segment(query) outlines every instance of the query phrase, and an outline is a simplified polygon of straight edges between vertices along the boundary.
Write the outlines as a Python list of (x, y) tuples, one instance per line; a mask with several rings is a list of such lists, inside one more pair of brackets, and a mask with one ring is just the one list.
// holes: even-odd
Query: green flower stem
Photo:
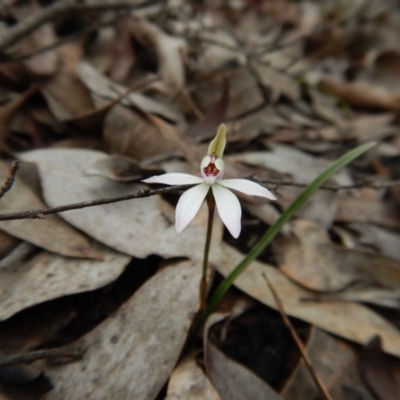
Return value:
[(212, 297), (205, 314), (206, 317), (216, 310), (218, 305), (230, 287), (236, 279), (248, 266), (251, 262), (257, 258), (267, 245), (269, 245), (282, 228), (308, 200), (324, 183), (345, 166), (359, 156), (377, 144), (371, 142), (360, 146), (350, 151), (341, 157), (311, 183), (298, 197), (282, 215), (277, 221), (263, 236), (250, 251), (248, 254), (223, 281), (217, 289)]
[(211, 241), (213, 225), (215, 209), (215, 200), (211, 190), (209, 190), (206, 198), (208, 209), (208, 220), (206, 238), (203, 261), (202, 275), (199, 289), (200, 293), (200, 313), (204, 312), (206, 308), (207, 288), (207, 279), (208, 261)]

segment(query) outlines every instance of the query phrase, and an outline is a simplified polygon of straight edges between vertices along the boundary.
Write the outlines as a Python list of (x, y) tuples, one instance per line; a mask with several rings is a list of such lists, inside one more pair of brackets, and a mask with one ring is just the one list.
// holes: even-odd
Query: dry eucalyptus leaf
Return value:
[(138, 181), (154, 175), (159, 175), (163, 173), (163, 170), (151, 169), (142, 168), (136, 161), (130, 158), (119, 155), (110, 155), (98, 159), (92, 164), (87, 166), (87, 167), (83, 172), (87, 175), (101, 176), (112, 180), (129, 182)]
[(377, 85), (379, 85), (399, 95), (400, 93), (400, 52), (395, 50), (386, 50), (377, 55), (374, 61), (374, 64), (371, 71), (367, 71), (365, 78)]
[[(0, 221), (0, 229), (14, 236), (27, 241), (52, 252), (71, 257), (94, 258), (98, 258), (102, 257), (91, 246), (87, 238), (65, 222), (56, 215), (49, 215), (44, 219), (26, 219), (6, 221)], [(0, 213), (7, 213), (47, 208), (47, 205), (27, 186), (20, 179), (17, 175), (12, 188), (0, 201)], [(4, 182), (8, 174), (8, 166), (0, 161), (0, 182)]]
[[(123, 93), (127, 92), (128, 88), (112, 81), (102, 74), (89, 64), (85, 62), (78, 63), (78, 72), (81, 79), (88, 88), (97, 95), (110, 99), (114, 99)], [(133, 92), (129, 94), (123, 99), (121, 101), (122, 104), (129, 106), (133, 105), (145, 112), (161, 115), (171, 121), (178, 121), (181, 117), (179, 112), (171, 106), (160, 102), (140, 93)]]
[(367, 198), (339, 195), (341, 196), (337, 196), (337, 213), (335, 219), (338, 222), (343, 222), (350, 223), (354, 222), (363, 223), (370, 223), (380, 225), (389, 228), (393, 228), (397, 229), (400, 228), (400, 219), (395, 205), (388, 201), (384, 201), (379, 198)]
[[(337, 209), (337, 205), (336, 201), (337, 195), (334, 191), (326, 191), (320, 190), (315, 193), (307, 202), (297, 214), (299, 218), (310, 220), (325, 228), (325, 229), (329, 229), (332, 225), (335, 220)], [(286, 201), (282, 201), (283, 204), (289, 206)], [(301, 190), (297, 193), (300, 194)]]
[(54, 385), (54, 389), (48, 396), (49, 400), (65, 398), (72, 400), (111, 398), (120, 400), (129, 399), (153, 400), (169, 377), (179, 357), (195, 312), (198, 306), (198, 287), (200, 279), (200, 265), (188, 261), (164, 269), (148, 281), (113, 315), (84, 337), (81, 344), (86, 350), (82, 360), (68, 365), (50, 366), (45, 371)]
[[(26, 54), (34, 53), (40, 49), (56, 43), (57, 39), (54, 29), (53, 24), (49, 22), (39, 26), (31, 33), (20, 40), (17, 44), (12, 47), (12, 51), (25, 55)], [(30, 73), (39, 76), (49, 76), (56, 72), (59, 60), (58, 57), (58, 49), (54, 48), (47, 51), (39, 53), (23, 61), (23, 63)], [(22, 23), (33, 14), (42, 12), (42, 8), (40, 7), (38, 2), (28, 2), (26, 3), (18, 4), (18, 7), (13, 7), (12, 12), (13, 16)]]
[(225, 116), (227, 120), (231, 120), (243, 115), (246, 115), (262, 106), (264, 102), (263, 96), (255, 78), (245, 67), (234, 69), (228, 67), (224, 67), (224, 76), (218, 75), (203, 82), (193, 93), (193, 97), (200, 109), (207, 112), (213, 104), (217, 104), (225, 81), (227, 78), (230, 91), (229, 105)]
[(7, 269), (14, 266), (15, 264), (24, 262), (31, 254), (37, 252), (38, 248), (30, 243), (28, 242), (21, 242), (5, 256), (0, 260), (0, 270)]
[[(302, 183), (309, 183), (329, 167), (332, 163), (325, 159), (314, 157), (296, 149), (288, 146), (274, 144), (271, 152), (246, 152), (241, 154), (225, 157), (231, 161), (242, 162), (247, 164), (261, 167), (282, 173), (291, 175), (295, 181)], [(352, 181), (346, 169), (343, 169), (332, 178), (335, 182), (341, 185), (350, 185)]]
[(105, 119), (103, 129), (103, 143), (105, 150), (111, 153), (122, 154), (138, 160), (174, 151), (176, 148), (177, 137), (163, 135), (163, 132), (144, 115), (134, 110), (131, 110), (121, 105), (115, 105), (110, 111)]
[(14, 237), (0, 230), (0, 258), (2, 258), (6, 256), (16, 248), (21, 242), (21, 241)]
[(234, 50), (239, 47), (237, 41), (225, 30), (216, 29), (211, 31), (209, 30), (199, 31), (200, 37), (203, 41), (203, 49), (199, 55), (197, 60), (193, 68), (201, 73), (213, 71), (214, 70), (230, 63), (235, 63), (239, 65), (246, 65), (246, 56), (239, 50)]
[(242, 365), (224, 355), (217, 347), (210, 343), (207, 344), (206, 364), (207, 374), (218, 392), (222, 400), (239, 400), (246, 399), (269, 400), (280, 400), (283, 398), (278, 394), (264, 381), (248, 369)]
[(398, 309), (400, 306), (400, 289), (395, 290), (383, 288), (376, 288), (370, 285), (366, 285), (361, 283), (362, 284), (355, 284), (338, 292), (330, 293), (320, 293), (309, 296), (309, 297), (303, 301), (328, 302), (358, 302), (376, 305), (383, 307)]
[(259, 79), (261, 84), (271, 91), (274, 98), (276, 98), (281, 95), (285, 96), (292, 101), (297, 101), (300, 97), (300, 89), (299, 84), (296, 80), (286, 73), (287, 74), (283, 73), (276, 69), (266, 64), (259, 63), (257, 62), (253, 62), (252, 65)]
[(400, 262), (400, 234), (390, 230), (371, 224), (353, 223), (348, 225), (351, 230), (354, 230), (360, 234), (360, 243), (362, 244), (371, 246), (380, 250), (382, 254), (395, 260)]
[(110, 78), (116, 81), (121, 82), (127, 79), (131, 70), (135, 64), (136, 60), (136, 56), (134, 53), (129, 30), (129, 25), (130, 17), (126, 16), (118, 19), (115, 23), (115, 30), (114, 45), (112, 51), (111, 50), (113, 56), (111, 61), (112, 63), (109, 69)]
[(313, 222), (305, 220), (294, 220), (291, 225), (294, 237), (288, 238), (282, 238), (276, 242), (276, 248), (279, 253), (279, 267), (286, 275), (307, 289), (324, 292), (343, 290), (354, 282), (361, 282), (378, 287), (400, 289), (400, 263), (385, 257), (372, 253), (358, 250), (341, 248), (333, 244), (325, 230)]
[[(152, 254), (157, 254), (164, 257), (186, 256), (198, 260), (202, 260), (206, 220), (198, 218), (190, 224), (183, 234), (177, 235), (174, 225), (165, 218), (160, 210), (158, 198), (153, 196), (148, 198), (142, 198), (110, 204), (65, 212), (59, 215), (70, 223), (99, 241), (121, 252), (140, 258), (144, 258)], [(146, 188), (145, 184), (138, 185), (112, 181), (102, 177), (85, 175), (84, 171), (99, 159), (106, 157), (105, 153), (90, 150), (76, 149), (48, 149), (32, 151), (20, 154), (21, 159), (36, 163), (38, 167), (45, 198), (49, 205), (53, 206), (128, 194)], [(213, 246), (211, 253), (211, 260), (218, 261), (222, 255), (219, 246)], [(214, 234), (212, 243), (218, 243), (220, 238)]]
[(186, 53), (186, 42), (183, 38), (170, 36), (161, 30), (157, 25), (144, 20), (130, 20), (130, 29), (133, 36), (140, 42), (149, 44), (154, 47), (158, 57), (158, 72), (162, 79), (170, 96), (180, 91), (184, 88), (185, 82), (184, 58)]
[(74, 74), (64, 69), (60, 69), (57, 74), (39, 84), (41, 92), (45, 99), (51, 112), (58, 121), (63, 121), (82, 116), (94, 111), (94, 106), (92, 101), (90, 92), (84, 85), (75, 72)]
[(343, 113), (338, 109), (337, 100), (333, 96), (329, 96), (321, 92), (313, 87), (308, 87), (308, 93), (311, 98), (313, 110), (316, 116), (336, 126), (342, 130), (346, 129), (349, 124), (345, 119)]
[(378, 399), (383, 400), (394, 400), (398, 399), (400, 391), (400, 386), (396, 381), (394, 373), (392, 371), (388, 357), (386, 357), (381, 348), (381, 341), (379, 336), (373, 338), (363, 350), (359, 360), (359, 367), (360, 373), (364, 381)]
[[(347, 343), (331, 336), (318, 329), (313, 328), (307, 344), (307, 352), (312, 362), (313, 367), (318, 375), (324, 383), (332, 399), (345, 400), (355, 398), (347, 393), (357, 393), (364, 400), (375, 400), (363, 382), (362, 382), (357, 370), (358, 357), (353, 348)], [(283, 395), (286, 400), (298, 400), (318, 398), (320, 393), (311, 377), (308, 369), (305, 365), (303, 360), (300, 361), (283, 389)]]
[(69, 258), (43, 251), (34, 255), (29, 258), (15, 263), (0, 270), (0, 319), (4, 320), (16, 313), (30, 306), (62, 296), (93, 290), (103, 286), (113, 281), (123, 272), (124, 268), (130, 261), (130, 257), (112, 250), (102, 245), (96, 245), (96, 251), (104, 259), (100, 260), (87, 260), (75, 258)]
[(358, 82), (354, 83), (342, 82), (337, 81), (327, 77), (321, 80), (320, 84), (320, 88), (328, 92), (353, 106), (367, 108), (379, 109), (383, 110), (396, 111), (400, 111), (400, 96), (396, 93), (389, 90), (381, 86), (372, 84), (365, 82)]
[(398, 127), (391, 125), (394, 121), (395, 117), (394, 113), (381, 113), (377, 115), (373, 114), (367, 114), (356, 116), (353, 119), (350, 126), (352, 134), (360, 143), (367, 142), (371, 140), (379, 140), (392, 135), (398, 132)]
[[(262, 274), (267, 274), (269, 279), (281, 298), (285, 310), (288, 315), (304, 320), (324, 330), (353, 341), (363, 344), (367, 343), (373, 336), (378, 334), (382, 337), (384, 350), (392, 355), (400, 356), (400, 331), (376, 313), (363, 305), (350, 303), (323, 303), (305, 302), (301, 300), (308, 297), (313, 293), (303, 288), (291, 281), (276, 268), (254, 261), (236, 280), (234, 285), (249, 295), (272, 308), (277, 309), (274, 300), (266, 285)], [(223, 262), (214, 266), (223, 276), (227, 276), (244, 257), (232, 247), (224, 245), (223, 248), (227, 257)]]
[(217, 392), (208, 379), (201, 368), (196, 362), (195, 354), (193, 352), (183, 359), (173, 371), (169, 380), (167, 395), (164, 400), (188, 400), (186, 399), (195, 400), (221, 400), (221, 399)]

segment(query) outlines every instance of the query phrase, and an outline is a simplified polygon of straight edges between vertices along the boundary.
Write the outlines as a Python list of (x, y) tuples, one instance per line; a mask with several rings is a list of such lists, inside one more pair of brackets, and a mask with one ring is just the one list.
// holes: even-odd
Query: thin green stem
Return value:
[(207, 275), (209, 254), (212, 234), (213, 224), (215, 209), (215, 200), (211, 190), (210, 190), (207, 195), (206, 199), (208, 208), (208, 220), (206, 238), (204, 252), (202, 274), (199, 290), (200, 290), (200, 312), (203, 312), (206, 308), (207, 286)]

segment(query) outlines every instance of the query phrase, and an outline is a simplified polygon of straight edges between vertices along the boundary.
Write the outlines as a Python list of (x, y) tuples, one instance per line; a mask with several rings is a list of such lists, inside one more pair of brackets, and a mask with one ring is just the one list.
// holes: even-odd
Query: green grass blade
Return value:
[(374, 141), (360, 146), (350, 151), (341, 157), (311, 183), (298, 197), (282, 215), (277, 221), (264, 235), (255, 245), (248, 254), (222, 282), (213, 295), (207, 308), (206, 315), (210, 315), (215, 310), (225, 294), (238, 276), (242, 273), (253, 260), (257, 258), (267, 245), (269, 245), (282, 228), (308, 200), (321, 186), (340, 170), (345, 166), (365, 152), (376, 145)]

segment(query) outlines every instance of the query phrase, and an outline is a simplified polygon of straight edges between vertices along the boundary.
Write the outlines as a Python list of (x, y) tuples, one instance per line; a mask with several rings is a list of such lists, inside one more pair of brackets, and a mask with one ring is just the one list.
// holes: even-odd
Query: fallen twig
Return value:
[(286, 314), (282, 303), (277, 293), (265, 273), (262, 274), (266, 281), (269, 288), (274, 298), (274, 300), (284, 323), (289, 330), (295, 342), (310, 373), (316, 385), (320, 391), (322, 396), (326, 400), (332, 400), (332, 398), (328, 392), (324, 384), (317, 374), (313, 367), (310, 359), (305, 348), (298, 335)]
[[(354, 189), (365, 188), (369, 188), (377, 190), (400, 185), (400, 180), (393, 180), (395, 181), (377, 182), (361, 181), (354, 184), (341, 186), (337, 185), (324, 185), (320, 187), (320, 189), (332, 191), (337, 191)], [(255, 182), (266, 185), (275, 185), (275, 187), (284, 186), (290, 186), (303, 188), (309, 186), (309, 183), (301, 183), (290, 181), (268, 180), (254, 180)]]
[(45, 215), (54, 214), (71, 210), (81, 209), (100, 205), (109, 204), (124, 201), (140, 198), (150, 197), (151, 196), (168, 193), (179, 192), (188, 189), (194, 185), (180, 185), (178, 186), (171, 186), (159, 189), (140, 190), (140, 191), (122, 196), (108, 197), (76, 203), (51, 208), (4, 214), (0, 214), (0, 221), (33, 218), (31, 219), (43, 219)]
[(154, 0), (138, 2), (134, 2), (131, 0), (104, 0), (89, 4), (82, 3), (75, 0), (65, 0), (56, 2), (36, 13), (30, 17), (7, 29), (0, 37), (0, 50), (4, 50), (14, 44), (33, 31), (45, 23), (54, 19), (60, 15), (69, 12), (96, 11), (104, 11), (126, 9), (138, 9), (157, 4), (161, 1)]
[(74, 348), (72, 347), (66, 347), (62, 348), (58, 348), (34, 351), (28, 353), (24, 353), (7, 355), (0, 355), (0, 367), (4, 367), (18, 364), (23, 363), (28, 363), (43, 359), (66, 358), (76, 359), (80, 359), (84, 353), (84, 349), (79, 347)]

